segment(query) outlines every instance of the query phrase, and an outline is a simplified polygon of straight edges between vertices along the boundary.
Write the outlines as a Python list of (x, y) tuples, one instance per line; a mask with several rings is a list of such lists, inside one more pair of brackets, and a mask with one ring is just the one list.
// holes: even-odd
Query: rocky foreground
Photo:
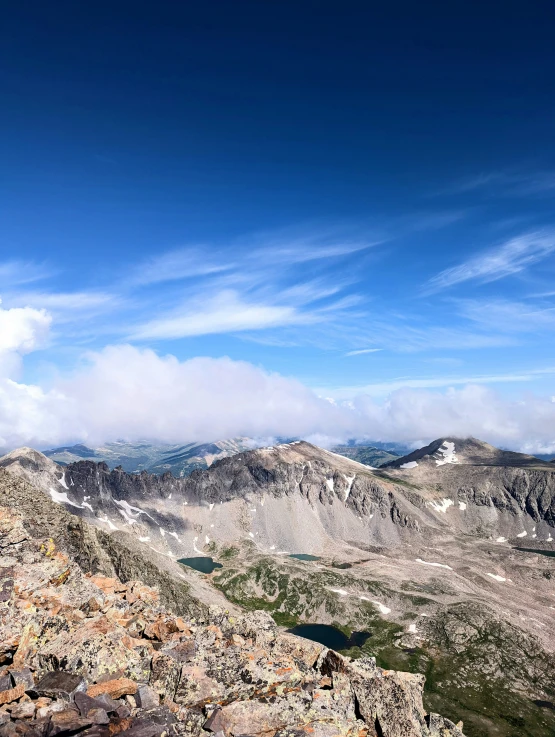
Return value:
[(0, 735), (49, 737), (80, 734), (107, 737), (120, 733), (137, 737), (156, 737), (163, 734), (280, 737), (333, 737), (338, 734), (359, 737), (463, 737), (460, 728), (436, 714), (425, 714), (422, 704), (423, 676), (379, 669), (373, 659), (351, 660), (308, 640), (280, 632), (268, 614), (257, 612), (235, 616), (219, 607), (210, 608), (208, 622), (178, 616), (161, 605), (157, 591), (137, 581), (122, 581), (82, 570), (52, 539), (36, 537), (22, 515), (12, 508), (0, 507)]

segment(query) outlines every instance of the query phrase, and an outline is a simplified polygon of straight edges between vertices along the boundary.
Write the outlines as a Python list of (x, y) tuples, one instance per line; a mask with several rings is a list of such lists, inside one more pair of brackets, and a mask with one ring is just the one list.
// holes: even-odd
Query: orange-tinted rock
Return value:
[(137, 691), (137, 683), (127, 678), (121, 678), (90, 686), (87, 690), (87, 695), (93, 697), (103, 694), (107, 694), (112, 698), (116, 699), (128, 694), (134, 695)]
[(0, 705), (10, 703), (17, 700), (23, 696), (25, 692), (25, 685), (22, 683), (17, 686), (11, 689), (1, 692), (0, 693)]

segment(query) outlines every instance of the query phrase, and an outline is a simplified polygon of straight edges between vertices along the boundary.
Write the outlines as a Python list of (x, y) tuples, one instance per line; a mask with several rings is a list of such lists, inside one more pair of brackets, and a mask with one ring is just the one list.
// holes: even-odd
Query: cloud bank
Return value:
[(86, 363), (69, 378), (59, 381), (49, 389), (17, 382), (6, 376), (0, 380), (0, 447), (6, 450), (22, 445), (43, 448), (73, 442), (83, 442), (94, 446), (107, 441), (149, 439), (167, 442), (216, 439), (241, 435), (253, 437), (285, 436), (330, 438), (336, 441), (354, 437), (422, 444), (442, 435), (475, 436), (496, 444), (538, 452), (555, 452), (555, 403), (552, 399), (529, 396), (518, 401), (508, 401), (481, 384), (441, 390), (399, 388), (381, 402), (362, 394), (349, 401), (336, 403), (320, 397), (297, 380), (266, 371), (249, 363), (225, 358), (195, 358), (183, 361), (129, 345), (116, 345), (88, 355)]

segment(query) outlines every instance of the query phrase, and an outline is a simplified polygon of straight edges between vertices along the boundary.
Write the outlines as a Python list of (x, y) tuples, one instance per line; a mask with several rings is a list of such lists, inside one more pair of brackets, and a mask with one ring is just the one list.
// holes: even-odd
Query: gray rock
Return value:
[(33, 676), (31, 671), (28, 667), (20, 670), (9, 670), (10, 674), (16, 686), (22, 683), (25, 685), (26, 690), (33, 689), (35, 685)]
[(93, 698), (83, 692), (79, 691), (74, 694), (74, 702), (80, 713), (83, 717), (87, 716), (88, 712), (94, 709), (101, 709), (107, 711), (115, 711), (119, 705), (115, 702), (114, 703), (113, 709), (109, 708), (107, 704), (104, 701), (102, 697), (106, 697), (112, 701), (108, 696), (103, 694), (99, 697)]
[(147, 685), (143, 685), (138, 688), (135, 698), (138, 707), (144, 709), (151, 709), (160, 705), (160, 696), (154, 689)]
[(102, 725), (110, 723), (110, 718), (105, 710), (101, 708), (93, 708), (88, 711), (86, 715), (87, 718), (92, 720), (93, 724)]
[(50, 671), (44, 675), (38, 683), (34, 687), (34, 691), (40, 696), (46, 696), (52, 698), (61, 698), (69, 701), (75, 693), (86, 690), (86, 682), (81, 676), (61, 671)]

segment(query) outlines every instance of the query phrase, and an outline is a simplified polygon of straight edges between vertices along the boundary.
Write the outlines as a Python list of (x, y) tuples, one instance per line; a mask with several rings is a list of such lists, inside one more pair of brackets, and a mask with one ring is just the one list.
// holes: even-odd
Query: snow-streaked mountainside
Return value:
[(174, 557), (193, 553), (209, 541), (224, 544), (242, 536), (255, 540), (263, 549), (314, 553), (327, 544), (376, 545), (389, 547), (401, 544), (406, 536), (424, 532), (431, 537), (452, 530), (498, 539), (511, 539), (525, 534), (548, 541), (555, 518), (555, 471), (553, 464), (525, 455), (501, 451), (474, 439), (459, 440), (446, 438), (377, 469), (302, 441), (247, 451), (220, 459), (204, 470), (197, 470), (187, 477), (176, 478), (171, 474), (130, 473), (85, 459), (62, 467), (42, 454), (30, 449), (15, 450), (0, 460), (0, 465), (28, 478), (56, 500), (68, 505), (110, 530), (125, 529)]
[[(504, 452), (478, 440), (447, 437), (377, 469), (302, 441), (250, 450), (217, 460), (207, 468), (178, 479), (171, 474), (130, 473), (85, 459), (63, 466), (31, 449), (19, 449), (0, 459), (4, 472), (27, 480), (55, 503), (99, 528), (102, 535), (146, 558), (173, 580), (196, 580), (219, 590), (235, 605), (270, 610), (279, 622), (336, 622), (352, 630), (375, 632), (363, 652), (381, 657), (386, 666), (433, 671), (429, 706), (454, 717), (461, 712), (477, 729), (466, 730), (471, 737), (484, 734), (513, 735), (509, 720), (525, 712), (533, 727), (519, 734), (540, 737), (555, 734), (555, 715), (533, 701), (552, 703), (555, 698), (555, 642), (551, 635), (555, 621), (555, 559), (524, 550), (555, 551), (555, 465), (523, 454)], [(207, 579), (176, 563), (181, 557), (212, 555), (224, 565)], [(310, 562), (290, 559), (291, 554), (310, 554), (320, 559)]]
[(549, 468), (549, 462), (531, 455), (499, 449), (489, 444), (474, 438), (467, 438), (463, 439), (451, 437), (437, 439), (428, 445), (409, 454), (385, 463), (383, 467), (394, 468), (402, 468), (410, 464), (424, 464), (427, 468), (450, 464), (501, 466), (532, 467)]

